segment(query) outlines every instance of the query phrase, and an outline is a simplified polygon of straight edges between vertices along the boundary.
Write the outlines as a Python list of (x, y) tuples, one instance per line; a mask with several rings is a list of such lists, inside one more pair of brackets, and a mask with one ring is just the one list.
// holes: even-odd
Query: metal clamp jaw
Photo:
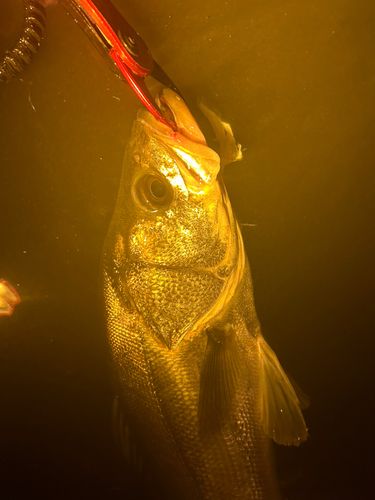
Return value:
[(181, 96), (181, 94), (172, 81), (154, 60), (147, 46), (140, 36), (122, 16), (109, 0), (60, 0), (63, 5), (78, 23), (117, 75), (128, 82), (137, 96), (150, 112), (154, 115), (156, 119), (175, 129), (174, 123), (169, 120), (167, 122), (161, 110), (151, 95), (144, 80), (147, 76), (151, 76), (165, 86), (171, 88)]

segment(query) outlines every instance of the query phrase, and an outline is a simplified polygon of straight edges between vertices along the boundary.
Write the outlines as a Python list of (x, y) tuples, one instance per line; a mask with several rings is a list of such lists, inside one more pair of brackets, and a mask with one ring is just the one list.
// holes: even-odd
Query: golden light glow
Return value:
[(205, 183), (209, 183), (211, 180), (211, 175), (207, 173), (204, 167), (199, 163), (189, 154), (182, 150), (177, 148), (173, 148), (174, 150), (178, 155), (187, 165), (189, 169), (190, 169), (198, 175)]

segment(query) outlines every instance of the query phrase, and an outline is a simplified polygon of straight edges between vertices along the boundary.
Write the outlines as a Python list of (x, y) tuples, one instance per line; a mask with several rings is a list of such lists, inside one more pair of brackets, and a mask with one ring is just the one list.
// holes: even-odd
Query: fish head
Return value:
[(178, 95), (169, 89), (165, 89), (160, 99), (165, 107), (168, 99), (169, 108), (180, 131), (175, 132), (169, 127), (159, 122), (145, 109), (140, 110), (132, 132), (133, 139), (128, 150), (127, 162), (131, 164), (132, 175), (131, 184), (131, 198), (136, 221), (130, 231), (129, 248), (131, 256), (144, 262), (171, 265), (202, 265), (206, 267), (212, 245), (219, 237), (221, 225), (226, 225), (227, 217), (222, 217), (220, 204), (221, 190), (217, 177), (220, 169), (220, 158), (214, 151), (206, 146), (204, 137), (186, 105)]
[(219, 177), (220, 157), (207, 146), (203, 135), (183, 100), (170, 89), (165, 89), (159, 98), (161, 106), (167, 107), (170, 119), (176, 123), (178, 131), (158, 121), (145, 109), (139, 111), (126, 152), (120, 191), (110, 232), (115, 250), (113, 261), (118, 263), (117, 275), (120, 276), (122, 289), (132, 307), (136, 308), (148, 325), (169, 348), (176, 347), (187, 333), (200, 325), (217, 303), (237, 263), (238, 257), (238, 239), (236, 235), (236, 224), (224, 186)]

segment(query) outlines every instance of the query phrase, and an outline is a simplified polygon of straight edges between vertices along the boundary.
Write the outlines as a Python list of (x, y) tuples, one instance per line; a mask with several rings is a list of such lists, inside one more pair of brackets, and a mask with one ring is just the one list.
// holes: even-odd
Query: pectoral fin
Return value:
[(239, 383), (242, 378), (242, 373), (244, 365), (239, 347), (237, 343), (235, 332), (232, 327), (228, 325), (227, 327), (212, 329), (207, 331), (208, 337), (205, 357), (201, 373), (199, 403), (199, 420), (202, 433), (213, 433), (219, 430), (222, 424), (228, 419), (235, 395), (237, 391)]
[(281, 366), (275, 354), (265, 341), (262, 338), (259, 342), (260, 360), (260, 383), (261, 405), (261, 419), (266, 434), (279, 444), (298, 446), (302, 441), (306, 440), (308, 435), (305, 422), (301, 412), (301, 403), (292, 385)]

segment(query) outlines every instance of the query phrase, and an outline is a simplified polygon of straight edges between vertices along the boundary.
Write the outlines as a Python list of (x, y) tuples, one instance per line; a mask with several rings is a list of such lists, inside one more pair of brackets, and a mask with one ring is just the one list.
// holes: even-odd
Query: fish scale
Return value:
[[(159, 403), (155, 396), (154, 382), (150, 376), (148, 364), (145, 359), (145, 348), (142, 339), (147, 328), (142, 328), (142, 321), (137, 313), (130, 314), (124, 314), (123, 306), (118, 300), (109, 280), (104, 279), (104, 294), (106, 301), (110, 306), (108, 320), (109, 339), (118, 380), (119, 390), (126, 395), (127, 423), (136, 437), (138, 427), (137, 422), (143, 421), (141, 433), (148, 445), (141, 447), (145, 459), (162, 449), (162, 470), (172, 464), (175, 472), (179, 478), (185, 479), (184, 484), (191, 484), (190, 489), (194, 490), (195, 486), (188, 476), (185, 466), (179, 457), (179, 453), (160, 409)], [(195, 493), (191, 496), (185, 498), (200, 498)], [(156, 465), (156, 470), (160, 468), (160, 460)], [(172, 486), (174, 479), (171, 475)], [(183, 498), (185, 493), (181, 492)]]

